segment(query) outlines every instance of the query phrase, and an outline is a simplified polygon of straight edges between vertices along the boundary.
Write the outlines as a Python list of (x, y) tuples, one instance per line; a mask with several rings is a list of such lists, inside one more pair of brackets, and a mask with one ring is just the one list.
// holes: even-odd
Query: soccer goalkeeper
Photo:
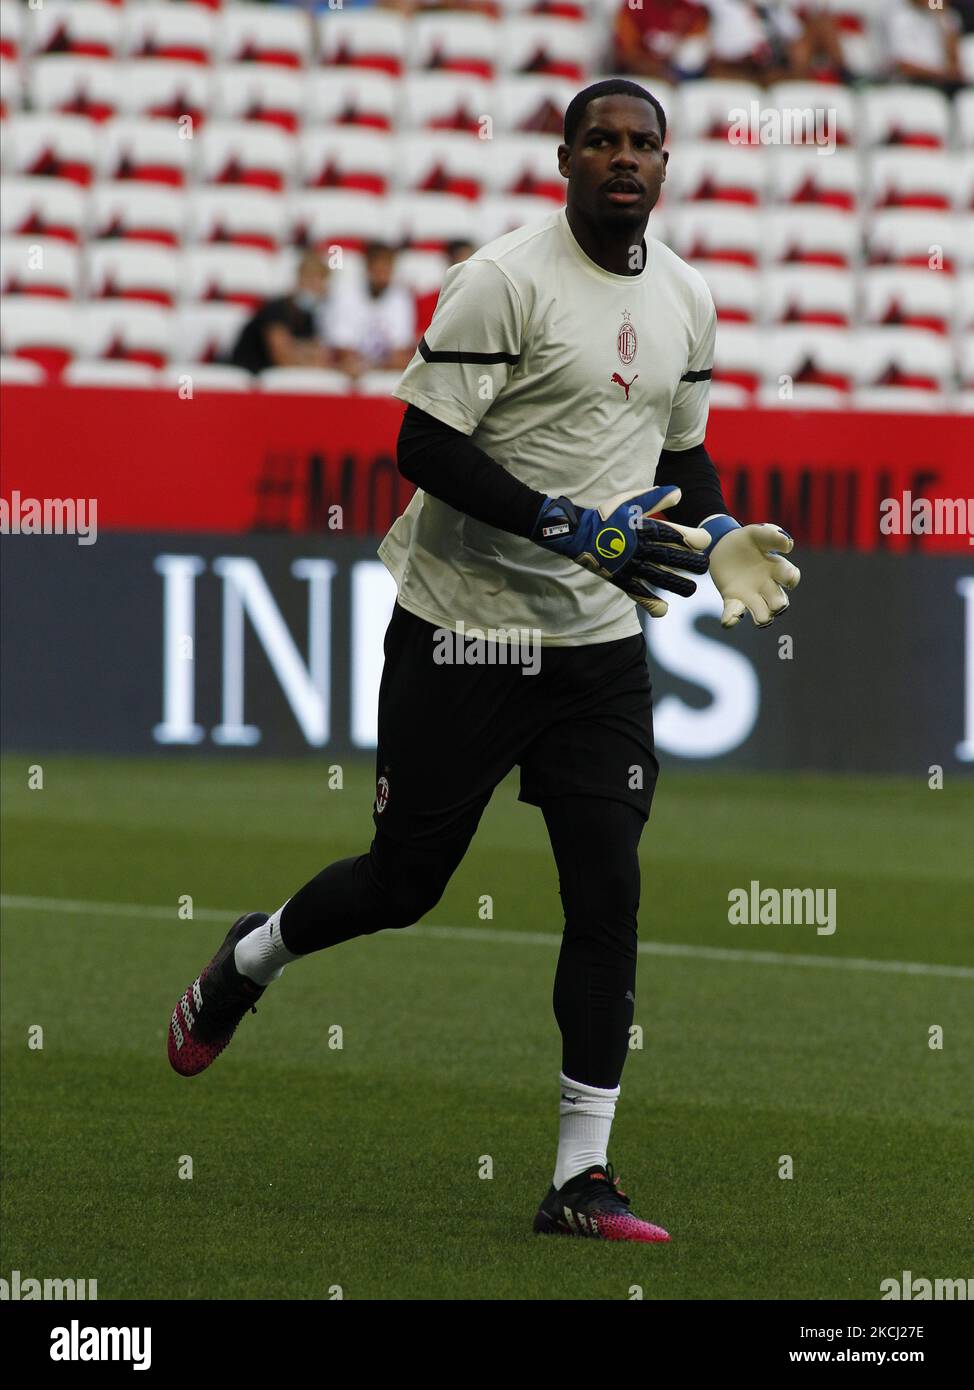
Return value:
[[(666, 1241), (667, 1231), (636, 1216), (608, 1161), (608, 1144), (634, 1014), (640, 881), (637, 850), (656, 784), (650, 677), (638, 608), (662, 619), (670, 596), (688, 596), (707, 567), (724, 599), (723, 625), (734, 626), (746, 612), (762, 627), (783, 611), (800, 574), (786, 558), (792, 540), (775, 525), (740, 525), (728, 515), (717, 474), (704, 446), (716, 324), (714, 304), (703, 279), (665, 246), (644, 236), (666, 174), (665, 115), (657, 100), (633, 82), (616, 78), (582, 90), (568, 106), (558, 158), (568, 204), (541, 221), (498, 238), (447, 272), (433, 320), (394, 393), (407, 403), (398, 444), (399, 467), (419, 490), (379, 547), (398, 584), (379, 695), (375, 835), (367, 853), (329, 865), (272, 914), (251, 912), (235, 922), (220, 949), (176, 1004), (169, 1031), (170, 1062), (181, 1075), (197, 1075), (224, 1049), (241, 1019), (288, 962), (355, 937), (415, 923), (433, 908), (465, 853), (494, 788), (517, 765), (521, 798), (542, 811), (559, 874), (565, 928), (554, 983), (554, 1010), (562, 1041), (559, 1138), (551, 1185), (535, 1216), (534, 1231), (615, 1240)], [(469, 629), (541, 636), (540, 668), (495, 660), (443, 663), (438, 636)]]

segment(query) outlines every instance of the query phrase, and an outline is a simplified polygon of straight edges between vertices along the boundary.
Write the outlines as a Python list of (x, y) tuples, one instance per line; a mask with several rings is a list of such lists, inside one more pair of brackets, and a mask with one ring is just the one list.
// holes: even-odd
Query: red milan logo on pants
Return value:
[(389, 783), (386, 777), (382, 776), (377, 782), (375, 808), (377, 813), (381, 814), (386, 807), (389, 797)]

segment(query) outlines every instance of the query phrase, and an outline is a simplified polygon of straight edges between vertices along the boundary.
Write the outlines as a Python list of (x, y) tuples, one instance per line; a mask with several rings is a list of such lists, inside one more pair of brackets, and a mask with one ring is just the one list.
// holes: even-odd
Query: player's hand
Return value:
[(548, 498), (539, 515), (532, 538), (543, 547), (565, 556), (618, 586), (656, 618), (666, 614), (668, 605), (652, 585), (686, 597), (696, 592), (696, 583), (677, 571), (704, 574), (709, 567), (705, 552), (712, 538), (700, 528), (686, 527), (659, 519), (659, 513), (679, 503), (682, 494), (676, 486), (655, 488), (640, 494), (622, 494), (598, 508), (579, 508), (565, 497)]
[(787, 593), (795, 589), (800, 581), (800, 570), (783, 557), (793, 550), (793, 538), (776, 525), (769, 523), (741, 526), (730, 517), (718, 516), (705, 521), (702, 528), (712, 536), (710, 551), (710, 573), (724, 601), (721, 623), (726, 629), (735, 626), (747, 611), (757, 627), (765, 627), (790, 606)]

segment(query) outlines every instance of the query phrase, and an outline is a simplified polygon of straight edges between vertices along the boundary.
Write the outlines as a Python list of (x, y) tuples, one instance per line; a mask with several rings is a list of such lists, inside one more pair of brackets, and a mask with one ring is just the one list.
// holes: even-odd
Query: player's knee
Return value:
[(382, 901), (384, 926), (392, 928), (404, 928), (421, 920), (440, 901), (450, 876), (449, 869), (429, 857), (413, 856), (398, 847), (391, 849), (377, 840), (373, 845), (369, 865), (375, 889)]

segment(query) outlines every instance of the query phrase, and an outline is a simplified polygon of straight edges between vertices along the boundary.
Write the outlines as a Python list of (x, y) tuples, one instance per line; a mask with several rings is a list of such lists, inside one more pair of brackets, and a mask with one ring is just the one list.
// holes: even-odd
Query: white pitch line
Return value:
[[(974, 980), (974, 968), (916, 962), (749, 950), (657, 942), (640, 942), (637, 950), (642, 954), (669, 957), (720, 961), (737, 964), (810, 967)], [(24, 896), (1, 895), (0, 909), (43, 911), (62, 914), (146, 918), (179, 922), (176, 905), (171, 907)], [(496, 944), (560, 946), (561, 934), (511, 931), (486, 926), (476, 928), (430, 925), (417, 925), (395, 934)], [(192, 920), (230, 922), (237, 915), (231, 910), (194, 908)]]

